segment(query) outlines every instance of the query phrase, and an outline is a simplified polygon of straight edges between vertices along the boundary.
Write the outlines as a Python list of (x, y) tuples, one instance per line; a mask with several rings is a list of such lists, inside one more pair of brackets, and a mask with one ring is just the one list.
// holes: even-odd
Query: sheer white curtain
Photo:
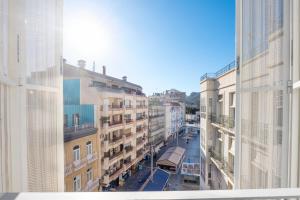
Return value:
[(287, 187), (289, 147), (289, 101), (288, 84), (290, 69), (290, 20), (289, 18), (290, 0), (241, 0), (237, 9), (239, 19), (237, 24), (239, 28), (238, 41), (238, 53), (240, 60), (238, 92), (240, 97), (237, 132), (240, 136), (239, 141), (239, 158), (238, 187), (243, 188), (266, 188)]
[(63, 159), (62, 90), (61, 60), (62, 52), (62, 0), (1, 0), (0, 5), (0, 21), (1, 25), (0, 42), (0, 110), (1, 116), (0, 131), (0, 191), (4, 192), (21, 191), (63, 191), (63, 171), (64, 163)]

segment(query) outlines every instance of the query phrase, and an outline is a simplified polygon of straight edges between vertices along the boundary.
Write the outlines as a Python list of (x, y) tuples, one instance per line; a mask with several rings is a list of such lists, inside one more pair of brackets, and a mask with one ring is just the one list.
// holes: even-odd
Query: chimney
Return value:
[(79, 67), (84, 69), (86, 64), (86, 61), (84, 60), (78, 60), (78, 65)]
[(106, 66), (101, 67), (103, 68), (103, 75), (106, 75)]
[(123, 76), (122, 79), (123, 81), (127, 81), (127, 76)]

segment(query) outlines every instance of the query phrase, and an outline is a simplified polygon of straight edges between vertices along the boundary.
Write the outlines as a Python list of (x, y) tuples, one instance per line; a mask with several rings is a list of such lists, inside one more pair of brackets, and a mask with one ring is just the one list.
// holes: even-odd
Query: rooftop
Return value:
[(202, 77), (201, 75), (200, 82), (201, 82), (207, 79), (214, 79), (219, 78), (219, 77), (236, 68), (236, 63), (237, 62), (233, 61), (232, 62), (219, 70), (217, 72), (213, 73), (205, 73)]

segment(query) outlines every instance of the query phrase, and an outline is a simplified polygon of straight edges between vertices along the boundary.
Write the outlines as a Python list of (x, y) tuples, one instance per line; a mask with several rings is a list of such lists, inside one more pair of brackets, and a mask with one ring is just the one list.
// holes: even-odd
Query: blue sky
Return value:
[(173, 88), (189, 93), (200, 90), (199, 80), (201, 75), (207, 72), (214, 72), (234, 60), (235, 50), (235, 0), (83, 0), (64, 0), (64, 55), (68, 63), (76, 64), (78, 59), (86, 59), (88, 68), (92, 68), (93, 60), (96, 64), (96, 71), (101, 71), (101, 66), (106, 65), (108, 75), (120, 78), (124, 75), (128, 76), (128, 80), (142, 86), (147, 95)]

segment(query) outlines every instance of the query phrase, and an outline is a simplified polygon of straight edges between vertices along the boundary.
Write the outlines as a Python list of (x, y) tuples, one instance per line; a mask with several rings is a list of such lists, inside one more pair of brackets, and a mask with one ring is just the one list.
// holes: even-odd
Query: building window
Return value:
[(80, 148), (77, 144), (73, 149), (73, 157), (74, 161), (79, 161), (80, 159)]
[(80, 192), (81, 190), (81, 179), (80, 175), (76, 176), (75, 176), (73, 180), (73, 188), (74, 192)]
[(73, 114), (72, 119), (72, 125), (74, 126), (78, 126), (80, 121), (79, 113), (75, 113), (77, 114)]
[(68, 115), (66, 114), (64, 114), (64, 127), (68, 127)]
[(92, 155), (92, 143), (93, 142), (89, 141), (86, 143), (87, 151), (87, 155)]
[(93, 173), (92, 168), (89, 168), (87, 171), (87, 182), (94, 180), (93, 179)]

